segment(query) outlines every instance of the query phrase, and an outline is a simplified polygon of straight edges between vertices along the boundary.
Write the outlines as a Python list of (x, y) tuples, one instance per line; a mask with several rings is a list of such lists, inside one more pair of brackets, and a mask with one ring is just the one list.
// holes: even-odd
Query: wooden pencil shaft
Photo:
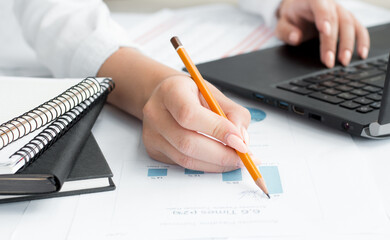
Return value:
[[(213, 96), (211, 92), (207, 86), (205, 81), (198, 70), (186, 51), (183, 47), (180, 41), (177, 37), (171, 38), (171, 42), (191, 76), (194, 81), (208, 104), (211, 110), (221, 116), (227, 118), (222, 109), (217, 101)], [(263, 192), (268, 195), (268, 191), (265, 185), (264, 179), (262, 177), (257, 167), (253, 162), (250, 157), (248, 153), (242, 153), (236, 150), (236, 152), (239, 156), (253, 179)]]
[(250, 174), (254, 181), (255, 181), (262, 177), (257, 167), (250, 158), (249, 154), (247, 153), (242, 153), (236, 150), (237, 155), (238, 154), (244, 165)]
[(203, 78), (191, 60), (188, 56), (188, 55), (184, 48), (178, 48), (177, 51), (182, 60), (193, 79), (198, 87), (202, 95), (205, 99), (209, 106), (212, 111), (226, 118), (227, 118), (222, 109), (216, 100), (211, 93), (205, 82)]

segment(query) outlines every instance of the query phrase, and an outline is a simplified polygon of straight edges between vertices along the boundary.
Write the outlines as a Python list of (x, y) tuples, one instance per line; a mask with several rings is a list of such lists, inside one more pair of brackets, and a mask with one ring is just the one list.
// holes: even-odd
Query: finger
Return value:
[(154, 125), (150, 123), (149, 124), (149, 119), (144, 119), (143, 123), (142, 140), (147, 152), (150, 157), (161, 162), (167, 163), (170, 164), (176, 164), (173, 160), (169, 158), (159, 150), (162, 146), (163, 141), (161, 140), (162, 136), (156, 131), (155, 131), (153, 127)]
[(370, 37), (367, 28), (366, 28), (363, 26), (361, 24), (356, 18), (354, 18), (356, 33), (357, 45), (357, 49), (358, 53), (361, 58), (365, 59), (367, 58), (370, 46)]
[(231, 171), (239, 168), (243, 165), (240, 163), (233, 165), (220, 165), (213, 163), (200, 160), (187, 155), (179, 151), (168, 141), (163, 137), (156, 132), (154, 134), (144, 138), (144, 143), (153, 142), (157, 147), (158, 145), (159, 150), (154, 150), (153, 146), (147, 147), (148, 151), (148, 154), (153, 158), (160, 161), (170, 164), (177, 164), (183, 167), (188, 169), (209, 172), (222, 172)]
[(221, 166), (195, 159), (187, 156), (178, 151), (175, 150), (172, 146), (167, 144), (165, 149), (163, 149), (168, 158), (173, 159), (175, 159), (175, 162), (179, 165), (187, 169), (188, 169), (207, 172), (212, 172), (216, 173), (223, 172), (227, 172), (235, 170), (241, 167), (237, 166)]
[(338, 31), (338, 18), (336, 12), (336, 6), (334, 2), (330, 2), (325, 0), (318, 0), (316, 1), (310, 1), (311, 6), (314, 16), (316, 26), (319, 31), (320, 35), (320, 48), (321, 60), (328, 68), (332, 68), (335, 63), (335, 55), (337, 43)]
[[(241, 136), (244, 141), (245, 144), (249, 145), (249, 135), (247, 131), (247, 129), (249, 125), (250, 119), (251, 118), (249, 110), (241, 106), (235, 110), (233, 109), (229, 109), (226, 113), (227, 118), (235, 125), (240, 129)], [(249, 118), (249, 121), (246, 120)]]
[(164, 104), (177, 123), (182, 127), (186, 129), (206, 134), (215, 138), (235, 149), (241, 152), (245, 153), (249, 150), (242, 139), (240, 130), (231, 122), (227, 119), (214, 113), (210, 110), (200, 105), (198, 95), (196, 101), (193, 96), (189, 94), (181, 88), (176, 87), (172, 90), (170, 95), (164, 98)]
[(290, 45), (295, 46), (300, 45), (298, 44), (302, 43), (303, 37), (301, 29), (300, 29), (291, 23), (289, 22), (287, 17), (283, 17), (279, 19), (276, 30), (276, 34), (278, 38)]
[(251, 120), (251, 116), (249, 110), (233, 101), (220, 92), (216, 87), (211, 84), (207, 83), (210, 89), (216, 95), (214, 95), (219, 103), (222, 109), (224, 110), (225, 114), (230, 121), (236, 126), (240, 129), (242, 138), (247, 145), (249, 144), (249, 135), (246, 129), (247, 129), (249, 125)]
[(340, 30), (339, 34), (340, 38), (339, 42), (338, 57), (339, 61), (345, 66), (346, 66), (350, 63), (354, 47), (355, 41), (355, 22), (353, 16), (346, 10), (340, 6), (338, 7), (339, 23)]
[(314, 21), (317, 28), (319, 32), (328, 36), (330, 36), (333, 28), (337, 26), (337, 22), (335, 18), (335, 5), (334, 3), (327, 0), (318, 0), (314, 1), (310, 1), (310, 6), (314, 16)]
[[(239, 166), (241, 160), (235, 151), (231, 148), (210, 138), (193, 131), (182, 128), (167, 111), (163, 111), (158, 114), (159, 118), (157, 119), (150, 119), (153, 122), (159, 121), (158, 127), (154, 127), (157, 132), (178, 151), (187, 156), (194, 159), (197, 159), (217, 165), (222, 166)], [(153, 138), (151, 138), (155, 146), (159, 146)], [(148, 124), (149, 119), (145, 119)]]

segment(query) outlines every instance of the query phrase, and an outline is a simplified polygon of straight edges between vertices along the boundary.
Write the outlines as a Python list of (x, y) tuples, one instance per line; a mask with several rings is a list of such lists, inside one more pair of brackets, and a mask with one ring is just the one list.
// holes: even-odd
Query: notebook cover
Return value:
[[(93, 106), (61, 137), (38, 158), (24, 169), (23, 169), (14, 174), (23, 177), (22, 175), (27, 175), (32, 178), (23, 184), (18, 184), (17, 181), (1, 181), (2, 176), (0, 175), (0, 189), (2, 194), (22, 194), (45, 193), (59, 191), (62, 185), (72, 169), (76, 159), (90, 134), (91, 129), (105, 103), (106, 96), (101, 96)], [(40, 182), (34, 179), (34, 175), (38, 178), (43, 175), (50, 175), (50, 181), (45, 181), (45, 185), (42, 186), (42, 181)]]
[(98, 145), (93, 135), (89, 134), (85, 144), (82, 149), (66, 181), (66, 182), (70, 181), (87, 179), (100, 178), (106, 178), (109, 182), (109, 186), (104, 187), (92, 188), (76, 190), (65, 192), (57, 192), (44, 194), (24, 195), (6, 195), (0, 196), (0, 203), (7, 203), (12, 202), (32, 200), (68, 196), (73, 195), (90, 193), (115, 190), (115, 186), (111, 178), (113, 175), (107, 163), (105, 158)]

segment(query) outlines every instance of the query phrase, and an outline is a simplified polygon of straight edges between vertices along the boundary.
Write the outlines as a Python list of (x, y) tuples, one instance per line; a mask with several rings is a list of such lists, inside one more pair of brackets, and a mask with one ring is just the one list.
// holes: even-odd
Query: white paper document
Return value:
[[(178, 166), (167, 165), (150, 159), (141, 144), (135, 157), (126, 167), (127, 174), (122, 176), (116, 207), (109, 236), (115, 239), (127, 239), (134, 235), (138, 239), (203, 239), (217, 238), (226, 239), (258, 237), (292, 237), (314, 239), (328, 238), (335, 239), (358, 235), (374, 236), (379, 239), (388, 237), (390, 226), (379, 196), (365, 162), (360, 156), (358, 150), (348, 135), (315, 131), (309, 136), (295, 134), (301, 129), (299, 123), (271, 110), (245, 104), (252, 112), (252, 122), (249, 128), (251, 139), (251, 150), (263, 161), (259, 168), (267, 183), (271, 194), (270, 200), (257, 188), (246, 169), (241, 169), (227, 173), (207, 173), (185, 169)], [(306, 147), (317, 149), (304, 151)], [(327, 138), (333, 141), (326, 142)], [(317, 137), (322, 136), (323, 141)]]

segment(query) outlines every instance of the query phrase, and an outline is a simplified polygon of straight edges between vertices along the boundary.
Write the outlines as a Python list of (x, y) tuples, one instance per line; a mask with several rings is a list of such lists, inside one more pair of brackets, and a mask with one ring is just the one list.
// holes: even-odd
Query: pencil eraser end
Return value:
[(178, 37), (176, 36), (175, 36), (170, 39), (170, 40), (174, 48), (176, 49), (181, 46), (182, 46), (182, 45)]

